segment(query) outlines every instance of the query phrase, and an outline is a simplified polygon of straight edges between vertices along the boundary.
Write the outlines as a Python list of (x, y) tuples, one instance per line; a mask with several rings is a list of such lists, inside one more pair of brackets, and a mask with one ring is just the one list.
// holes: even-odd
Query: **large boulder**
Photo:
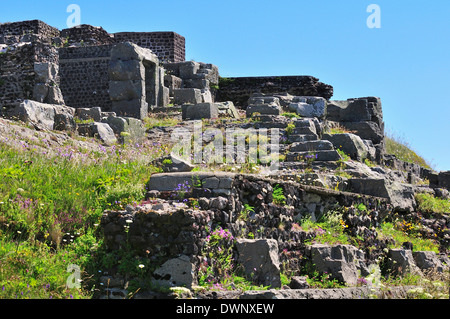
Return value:
[(369, 274), (368, 269), (364, 261), (364, 253), (353, 246), (349, 245), (336, 245), (332, 246), (320, 244), (315, 244), (310, 247), (310, 260), (318, 272), (323, 273), (329, 273), (334, 278), (351, 286), (356, 286), (359, 275), (365, 276)]
[(367, 146), (360, 137), (354, 134), (350, 133), (343, 133), (341, 134), (323, 134), (322, 139), (330, 141), (336, 149), (340, 149), (342, 151), (346, 154), (350, 156), (350, 158), (354, 160), (361, 161), (364, 159), (369, 157), (369, 151)]
[(414, 195), (414, 190), (412, 186), (383, 178), (351, 178), (349, 181), (349, 185), (353, 192), (389, 199), (392, 206), (397, 211), (412, 212), (416, 207), (416, 203)]
[(385, 265), (385, 268), (388, 273), (394, 275), (400, 275), (402, 276), (410, 272), (420, 272), (420, 271), (416, 264), (411, 250), (407, 249), (390, 249), (387, 255), (387, 261)]
[(188, 256), (182, 255), (181, 256), (171, 259), (166, 262), (160, 267), (154, 271), (153, 275), (154, 279), (153, 282), (157, 284), (170, 287), (181, 286), (191, 289), (193, 284), (195, 283), (195, 277), (194, 273), (195, 269), (195, 265), (191, 262)]
[(75, 113), (75, 109), (70, 107), (65, 106), (41, 103), (36, 101), (29, 100), (25, 100), (8, 112), (9, 117), (18, 119), (24, 122), (32, 124), (35, 128), (43, 130), (61, 130), (72, 129), (76, 126), (73, 118)]
[(413, 253), (413, 257), (416, 265), (423, 271), (434, 271), (443, 272), (444, 270), (444, 266), (442, 262), (441, 262), (435, 252), (431, 251), (416, 251), (414, 252)]
[(108, 124), (104, 123), (96, 122), (92, 122), (94, 123), (80, 124), (78, 127), (78, 134), (89, 137), (94, 137), (100, 140), (103, 144), (108, 145), (112, 145), (117, 143), (117, 139), (112, 128)]
[(326, 114), (327, 106), (327, 102), (325, 98), (319, 97), (306, 97), (300, 96), (298, 97), (294, 97), (292, 101), (289, 106), (290, 110), (295, 112), (303, 117), (312, 118), (316, 117), (317, 118), (324, 118)]
[(258, 240), (246, 239), (238, 239), (236, 243), (236, 247), (238, 254), (238, 262), (242, 265), (247, 276), (257, 280), (257, 282), (265, 286), (270, 286), (273, 288), (277, 288), (281, 287), (280, 270), (280, 264), (278, 256), (278, 245), (276, 240), (272, 239), (262, 239)]

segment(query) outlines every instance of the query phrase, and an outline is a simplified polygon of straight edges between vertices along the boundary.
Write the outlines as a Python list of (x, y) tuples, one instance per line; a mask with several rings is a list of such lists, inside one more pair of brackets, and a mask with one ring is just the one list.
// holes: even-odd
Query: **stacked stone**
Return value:
[(174, 32), (122, 32), (113, 34), (116, 42), (133, 42), (141, 47), (149, 49), (158, 56), (159, 59), (165, 63), (180, 62), (185, 61), (185, 38)]
[(112, 103), (112, 111), (121, 116), (134, 117), (142, 120), (148, 116), (149, 106), (155, 106), (160, 105), (165, 95), (168, 97), (168, 89), (164, 90), (164, 69), (160, 68), (158, 58), (150, 50), (141, 48), (134, 44), (128, 42), (115, 45), (111, 52), (111, 63), (109, 69), (109, 92)]

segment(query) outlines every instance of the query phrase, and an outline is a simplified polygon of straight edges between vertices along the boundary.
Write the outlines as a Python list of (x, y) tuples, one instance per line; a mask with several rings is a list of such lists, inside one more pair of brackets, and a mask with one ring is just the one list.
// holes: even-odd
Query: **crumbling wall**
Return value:
[[(13, 106), (17, 103), (27, 99), (34, 99), (35, 87), (40, 81), (36, 75), (35, 68), (35, 63), (52, 63), (57, 65), (59, 60), (56, 48), (48, 44), (37, 42), (23, 42), (15, 45), (5, 45), (1, 51), (0, 56), (0, 105), (5, 111)], [(58, 80), (56, 76), (54, 85), (58, 85)]]
[(217, 101), (232, 101), (236, 106), (245, 107), (249, 98), (254, 93), (272, 94), (281, 93), (288, 93), (295, 96), (313, 96), (322, 97), (328, 100), (333, 96), (333, 86), (319, 82), (319, 79), (311, 76), (266, 76), (264, 77), (237, 77), (221, 78), (219, 82), (219, 89), (217, 93)]
[(163, 62), (180, 62), (185, 61), (185, 38), (182, 36), (174, 32), (122, 32), (114, 34), (114, 39), (118, 42), (132, 42), (144, 48), (150, 49)]
[(84, 108), (101, 107), (103, 111), (110, 111), (112, 104), (109, 95), (109, 65), (111, 58), (111, 50), (114, 45), (102, 45), (98, 46), (70, 47), (59, 49), (61, 88), (66, 104), (75, 108)]
[(20, 38), (27, 35), (37, 35), (43, 38), (51, 38), (60, 36), (60, 32), (58, 29), (54, 28), (39, 20), (28, 20), (30, 21), (25, 21), (10, 23), (0, 24), (0, 43), (13, 43), (21, 42)]
[(102, 28), (89, 25), (81, 25), (75, 27), (64, 29), (61, 31), (60, 35), (66, 46), (74, 45), (79, 46), (104, 45), (113, 44), (116, 42), (112, 36)]

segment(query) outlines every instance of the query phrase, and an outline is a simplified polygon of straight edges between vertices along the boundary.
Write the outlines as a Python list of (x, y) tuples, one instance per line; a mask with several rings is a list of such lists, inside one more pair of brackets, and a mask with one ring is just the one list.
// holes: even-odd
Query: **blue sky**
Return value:
[[(450, 90), (450, 0), (423, 1), (415, 0), (348, 0), (344, 1), (330, 0), (270, 0), (224, 0), (104, 1), (52, 0), (28, 1), (3, 1), (0, 10), (0, 23), (34, 19), (39, 19), (59, 29), (67, 28), (66, 21), (70, 14), (65, 11), (69, 4), (78, 4), (81, 9), (81, 23), (101, 26), (109, 32), (132, 31), (174, 31), (186, 37), (186, 59), (216, 64), (222, 76), (303, 75), (311, 75), (334, 87), (334, 99), (343, 99), (377, 95), (382, 100), (385, 124), (388, 130), (409, 143), (414, 150), (430, 162), (436, 170), (450, 170), (450, 103), (448, 97)], [(371, 29), (367, 27), (366, 21), (370, 14), (366, 10), (370, 4), (377, 4), (381, 10), (381, 29)]]

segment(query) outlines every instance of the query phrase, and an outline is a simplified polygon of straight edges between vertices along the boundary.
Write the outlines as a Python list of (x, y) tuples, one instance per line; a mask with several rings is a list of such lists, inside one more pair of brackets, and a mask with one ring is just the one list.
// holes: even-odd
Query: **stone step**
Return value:
[(287, 141), (291, 143), (300, 142), (311, 141), (318, 140), (318, 135), (316, 134), (290, 134), (287, 139)]
[(292, 133), (295, 134), (317, 134), (316, 130), (314, 126), (307, 126), (303, 127), (297, 127), (293, 129)]
[(334, 150), (322, 150), (324, 151), (306, 152), (291, 152), (286, 155), (286, 157), (285, 161), (289, 162), (304, 161), (310, 160), (311, 161), (336, 161), (340, 159), (340, 155)]
[(311, 152), (317, 151), (334, 150), (333, 144), (329, 141), (323, 140), (314, 140), (312, 141), (296, 142), (290, 145), (289, 150), (291, 152), (308, 152), (313, 151)]

